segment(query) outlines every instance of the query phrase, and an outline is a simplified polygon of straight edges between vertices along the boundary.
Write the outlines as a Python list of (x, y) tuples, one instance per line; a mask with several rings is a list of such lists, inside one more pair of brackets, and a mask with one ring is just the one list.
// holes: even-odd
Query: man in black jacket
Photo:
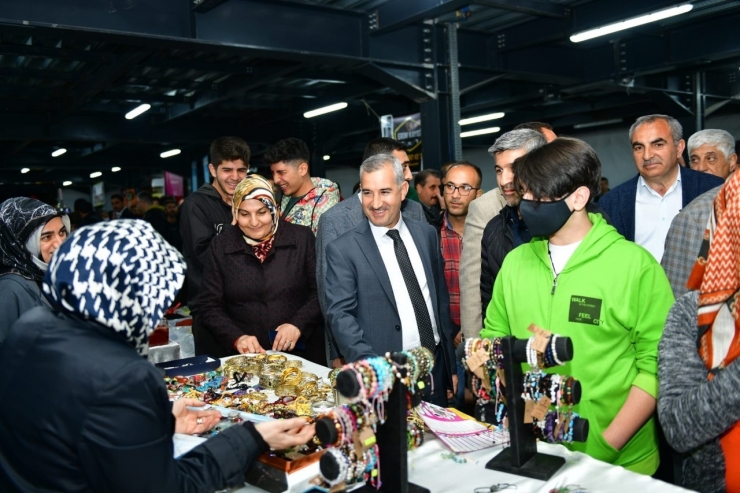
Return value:
[(197, 299), (206, 253), (211, 241), (221, 230), (224, 225), (232, 224), (232, 197), (237, 184), (246, 177), (250, 156), (250, 149), (245, 141), (237, 137), (222, 137), (211, 143), (209, 170), (213, 179), (213, 184), (205, 184), (185, 200), (181, 209), (180, 229), (183, 245), (183, 255), (187, 265), (188, 303), (193, 319), (193, 332), (196, 354), (208, 354), (219, 346), (211, 334), (202, 328), (198, 318)]
[(507, 203), (499, 213), (490, 220), (484, 230), (481, 245), (481, 273), (480, 282), (482, 311), (484, 315), (491, 299), (494, 282), (506, 255), (514, 248), (531, 240), (531, 236), (525, 224), (519, 215), (518, 208), (521, 198), (514, 184), (513, 162), (518, 158), (537, 148), (546, 144), (546, 140), (541, 133), (530, 129), (514, 129), (498, 138), (488, 151), (494, 158), (497, 183)]

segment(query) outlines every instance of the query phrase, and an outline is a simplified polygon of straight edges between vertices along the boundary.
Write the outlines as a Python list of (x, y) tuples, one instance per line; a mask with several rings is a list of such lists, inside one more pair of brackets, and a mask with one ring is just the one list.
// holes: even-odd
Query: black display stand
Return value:
[[(380, 451), (379, 457), (381, 477), (381, 487), (377, 489), (368, 484), (353, 491), (365, 493), (375, 492), (392, 493), (430, 493), (430, 489), (408, 482), (407, 455), (407, 418), (408, 406), (407, 395), (408, 389), (401, 379), (396, 378), (388, 399), (385, 405), (386, 421), (382, 424), (378, 423), (376, 434), (377, 445)], [(351, 398), (358, 394), (359, 388), (355, 375), (352, 371), (346, 370), (337, 375), (336, 385), (338, 390), (344, 397)], [(336, 439), (336, 431), (332, 422), (326, 426), (317, 421), (317, 434), (322, 441), (325, 436), (328, 443), (334, 443)], [(394, 362), (403, 367), (406, 363), (406, 355), (395, 353), (390, 357)], [(401, 375), (405, 377), (406, 369), (400, 369)]]
[[(564, 458), (537, 452), (536, 439), (530, 425), (524, 423), (524, 401), (521, 396), (523, 385), (523, 375), (521, 364), (527, 362), (526, 347), (528, 341), (515, 339), (512, 335), (501, 339), (507, 406), (508, 424), (512, 446), (505, 449), (487, 463), (485, 468), (545, 481), (552, 477), (565, 462)], [(556, 351), (559, 360), (564, 362), (572, 360), (573, 354), (572, 340), (566, 337), (559, 337), (556, 341)], [(579, 419), (577, 425), (574, 425), (574, 439), (584, 439), (588, 434), (588, 421)], [(574, 404), (580, 399), (580, 384), (573, 391)]]

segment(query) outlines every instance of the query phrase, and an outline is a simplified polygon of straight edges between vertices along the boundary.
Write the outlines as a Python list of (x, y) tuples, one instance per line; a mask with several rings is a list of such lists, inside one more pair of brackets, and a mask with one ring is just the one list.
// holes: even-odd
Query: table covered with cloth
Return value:
[[(455, 460), (450, 459), (450, 450), (431, 433), (427, 433), (423, 445), (419, 448), (408, 452), (408, 463), (409, 481), (427, 488), (433, 493), (473, 493), (476, 488), (486, 488), (506, 483), (517, 487), (501, 491), (546, 493), (555, 488), (570, 487), (569, 491), (582, 491), (588, 493), (622, 493), (626, 491), (645, 493), (666, 493), (688, 491), (682, 488), (600, 461), (578, 452), (571, 452), (561, 445), (538, 443), (538, 452), (565, 457), (566, 464), (547, 482), (486, 469), (485, 464), (504, 449), (501, 445), (474, 452), (455, 455)], [(299, 493), (309, 487), (308, 482), (319, 474), (319, 464), (315, 463), (288, 476), (289, 493)], [(174, 438), (174, 453), (177, 457), (203, 442), (204, 438), (176, 434)], [(303, 370), (313, 373), (325, 379), (331, 369), (303, 360)], [(263, 489), (250, 485), (246, 485), (231, 493), (267, 493)], [(270, 418), (242, 413), (245, 418), (255, 421), (263, 421)], [(284, 354), (291, 359), (301, 359), (289, 354), (268, 352), (268, 354)]]

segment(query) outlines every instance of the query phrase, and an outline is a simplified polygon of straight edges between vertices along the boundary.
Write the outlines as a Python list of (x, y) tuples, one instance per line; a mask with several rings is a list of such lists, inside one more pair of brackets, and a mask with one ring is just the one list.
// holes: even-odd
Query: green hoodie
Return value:
[(523, 339), (531, 337), (526, 328), (532, 323), (573, 340), (574, 360), (547, 372), (571, 375), (581, 382), (583, 398), (573, 409), (590, 422), (587, 442), (566, 445), (569, 449), (583, 452), (597, 459), (624, 467), (638, 473), (653, 474), (659, 463), (656, 426), (652, 417), (619, 452), (605, 441), (602, 434), (622, 407), (633, 385), (657, 398), (657, 361), (658, 345), (668, 312), (674, 300), (669, 283), (661, 267), (646, 250), (623, 237), (598, 214), (588, 214), (593, 226), (562, 270), (553, 295), (553, 277), (547, 239), (536, 238), (508, 253), (494, 286), (492, 300), (487, 309), (482, 337), (489, 338), (510, 335)]

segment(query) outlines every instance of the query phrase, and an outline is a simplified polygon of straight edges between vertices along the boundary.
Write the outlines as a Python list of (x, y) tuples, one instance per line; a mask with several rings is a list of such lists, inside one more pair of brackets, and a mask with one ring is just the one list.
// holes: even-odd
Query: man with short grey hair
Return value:
[(720, 178), (679, 166), (678, 157), (685, 147), (680, 123), (672, 116), (655, 114), (639, 117), (630, 129), (629, 134), (633, 155), (638, 174), (632, 179), (614, 188), (599, 200), (599, 206), (605, 211), (620, 234), (644, 247), (660, 262), (663, 256), (666, 236), (673, 218), (697, 196), (723, 183)]
[(735, 140), (729, 132), (719, 129), (705, 129), (695, 133), (688, 139), (688, 149), (690, 161), (690, 167), (694, 170), (715, 175), (726, 180), (735, 169), (737, 164), (737, 156), (735, 148)]
[(361, 199), (365, 220), (326, 246), (326, 312), (327, 322), (340, 352), (348, 362), (423, 346), (434, 355), (433, 392), (424, 397), (439, 405), (447, 406), (447, 389), (456, 385), (454, 352), (452, 341), (455, 334), (450, 318), (448, 293), (443, 271), (444, 265), (437, 231), (424, 222), (402, 217), (401, 206), (409, 187), (399, 160), (389, 155), (376, 155), (365, 160), (360, 167)]
[[(487, 192), (470, 204), (463, 234), (463, 249), (460, 261), (460, 309), (462, 335), (466, 338), (476, 338), (483, 326), (483, 315), (480, 285), (481, 275), (481, 243), (485, 227), (509, 202), (518, 196), (514, 189), (512, 176), (507, 175), (503, 182), (499, 181), (499, 187)], [(500, 181), (498, 166), (500, 159), (502, 165), (509, 168), (515, 159), (544, 144), (547, 138), (540, 130), (534, 130), (532, 126), (547, 125), (537, 122), (530, 124), (523, 124), (516, 129), (502, 135), (487, 152), (493, 157), (497, 168), (496, 175)], [(555, 134), (549, 129), (548, 137), (555, 138)]]
[[(326, 318), (326, 289), (325, 280), (327, 267), (325, 251), (327, 245), (343, 234), (352, 229), (365, 219), (362, 208), (360, 195), (356, 195), (338, 203), (323, 214), (319, 222), (316, 237), (316, 269), (318, 296), (322, 313)], [(408, 167), (408, 156), (401, 143), (388, 138), (381, 138), (370, 141), (367, 145), (363, 155), (363, 162), (374, 155), (391, 155), (397, 158), (404, 167), (404, 178), (410, 178)], [(404, 199), (401, 206), (401, 212), (405, 218), (409, 218), (424, 221), (425, 217), (421, 204), (412, 200)], [(336, 352), (336, 345), (328, 342), (328, 366), (339, 367), (343, 365), (342, 355)], [(325, 334), (330, 337), (328, 329)]]
[[(694, 200), (677, 215), (672, 222), (665, 241), (665, 250), (661, 263), (669, 280), (676, 299), (688, 292), (687, 282), (698, 256), (715, 199), (721, 187), (717, 186)], [(734, 139), (727, 131), (716, 129), (707, 129), (695, 133), (689, 138), (688, 145), (692, 169), (712, 174), (726, 179), (734, 172), (737, 162)]]

